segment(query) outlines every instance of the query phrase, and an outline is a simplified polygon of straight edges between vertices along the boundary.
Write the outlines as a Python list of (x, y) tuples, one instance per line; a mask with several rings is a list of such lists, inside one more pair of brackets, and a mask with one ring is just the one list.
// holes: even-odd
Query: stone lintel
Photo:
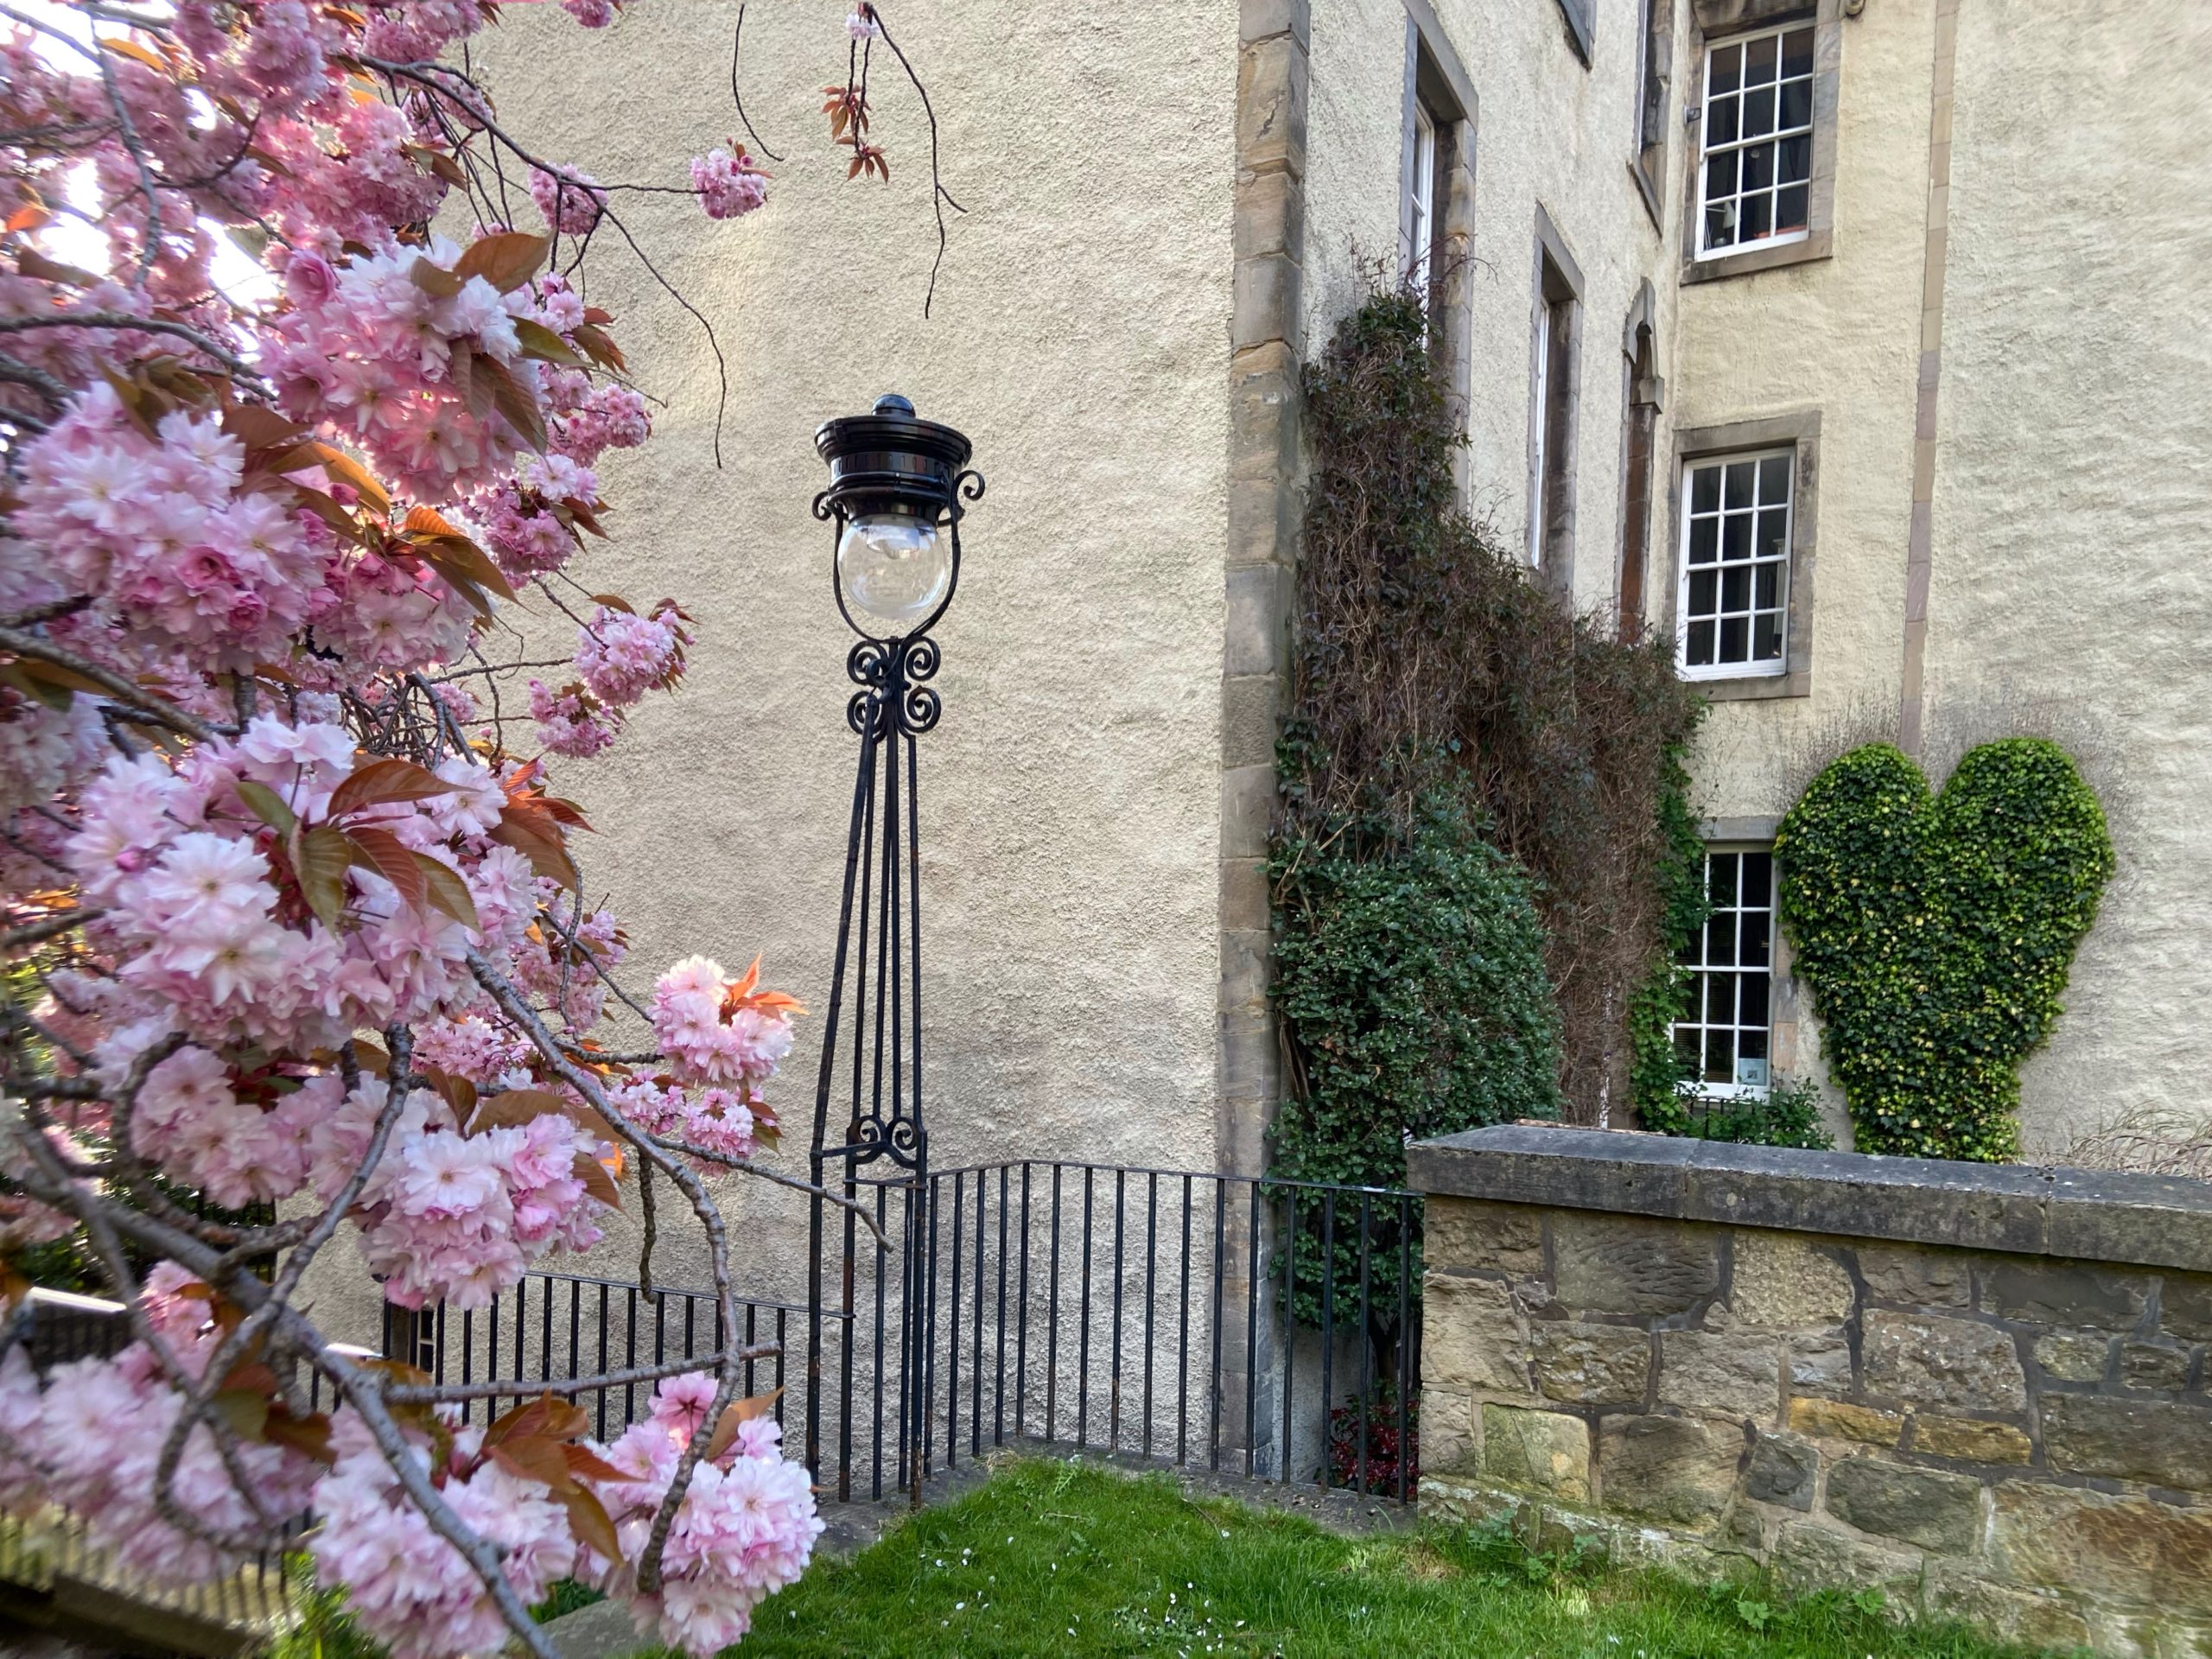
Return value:
[(2002, 1252), (2212, 1272), (2212, 1186), (2174, 1178), (1745, 1146), (1637, 1133), (1510, 1124), (1419, 1142), (1408, 1150), (1408, 1185), (1428, 1194)]

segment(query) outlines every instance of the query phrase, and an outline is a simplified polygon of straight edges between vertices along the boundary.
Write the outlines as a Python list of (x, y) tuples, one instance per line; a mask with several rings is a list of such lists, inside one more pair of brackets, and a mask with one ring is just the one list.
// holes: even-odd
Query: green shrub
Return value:
[(1834, 1141), (1821, 1122), (1817, 1086), (1809, 1079), (1777, 1077), (1765, 1096), (1745, 1098), (1702, 1097), (1691, 1090), (1680, 1090), (1663, 1103), (1647, 1103), (1643, 1111), (1644, 1127), (1668, 1135), (1726, 1142), (1831, 1151)]
[(2103, 811), (2064, 750), (2046, 740), (2018, 737), (1972, 749), (1934, 797), (1918, 766), (1892, 746), (1872, 744), (1846, 753), (1821, 773), (1783, 820), (1777, 836), (1780, 919), (1824, 1028), (1823, 1051), (1848, 1103), (1860, 1151), (2000, 1161), (2017, 1154), (2018, 1064), (2044, 1041), (2057, 1015), (2075, 946), (2091, 925), (2114, 863)]

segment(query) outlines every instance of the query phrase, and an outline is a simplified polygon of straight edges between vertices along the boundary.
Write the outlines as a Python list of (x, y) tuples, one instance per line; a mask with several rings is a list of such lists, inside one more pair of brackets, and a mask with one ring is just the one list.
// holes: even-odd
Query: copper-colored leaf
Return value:
[(128, 39), (111, 36), (97, 36), (97, 43), (100, 48), (137, 62), (166, 76), (172, 72), (172, 67), (166, 60), (149, 48)]
[(620, 1210), (622, 1206), (619, 1191), (611, 1174), (596, 1159), (586, 1153), (578, 1153), (575, 1158), (572, 1173), (584, 1186), (588, 1194), (610, 1208)]
[(594, 604), (632, 615), (636, 615), (635, 608), (619, 594), (601, 594), (592, 595)]
[(393, 756), (369, 760), (356, 768), (333, 792), (327, 813), (333, 819), (370, 806), (430, 798), (451, 792), (454, 787), (418, 764)]
[(457, 532), (435, 534), (409, 531), (408, 540), (410, 549), (442, 575), (456, 576), (510, 601), (518, 598), (514, 589), (493, 562), (477, 543)]
[(315, 446), (317, 460), (330, 477), (349, 485), (356, 491), (364, 505), (378, 516), (389, 515), (392, 506), (391, 498), (380, 482), (355, 460), (331, 445), (319, 443)]
[(332, 1421), (327, 1414), (316, 1413), (306, 1417), (296, 1417), (280, 1403), (271, 1406), (264, 1430), (264, 1437), (270, 1443), (286, 1446), (327, 1466), (334, 1464), (337, 1456), (331, 1445)]
[(495, 1446), (486, 1446), (492, 1459), (511, 1473), (543, 1483), (557, 1493), (575, 1486), (559, 1444), (535, 1437), (513, 1437)]
[(482, 237), (464, 251), (452, 270), (458, 278), (481, 276), (503, 293), (519, 287), (532, 276), (544, 260), (550, 242), (547, 237), (512, 231), (496, 232)]
[(261, 449), (294, 443), (308, 430), (267, 405), (256, 404), (233, 404), (225, 410), (220, 425), (226, 434), (238, 438), (250, 449)]
[(448, 298), (458, 294), (464, 284), (463, 276), (437, 265), (426, 257), (417, 257), (410, 269), (409, 276), (413, 284), (435, 298)]
[(559, 1400), (549, 1392), (511, 1408), (486, 1429), (484, 1441), (486, 1448), (514, 1440), (532, 1439), (566, 1441), (588, 1432), (590, 1426), (589, 1415), (574, 1404)]
[(555, 880), (573, 890), (580, 889), (580, 874), (567, 851), (559, 830), (535, 815), (522, 815), (511, 812), (488, 832), (491, 837), (522, 855), (537, 874)]
[(560, 1496), (567, 1512), (571, 1532), (576, 1539), (611, 1563), (620, 1564), (623, 1559), (615, 1528), (600, 1499), (588, 1489), (578, 1487)]
[(361, 1071), (372, 1076), (384, 1077), (389, 1073), (390, 1058), (381, 1046), (365, 1039), (356, 1038), (353, 1041), (356, 1061)]
[(543, 416), (535, 395), (495, 359), (480, 354), (476, 359), (474, 372), (480, 381), (488, 378), (493, 389), (493, 404), (515, 432), (531, 448), (543, 454), (549, 441)]
[(569, 1444), (563, 1450), (570, 1473), (575, 1476), (596, 1480), (626, 1483), (634, 1478), (631, 1474), (613, 1465), (585, 1446)]
[(734, 1402), (723, 1412), (704, 1454), (709, 1460), (717, 1459), (736, 1442), (741, 1427), (744, 1423), (767, 1415), (784, 1390), (779, 1388), (768, 1393)]
[(17, 255), (18, 273), (26, 277), (81, 288), (94, 286), (100, 279), (93, 273), (53, 259), (34, 249), (25, 247)]
[(391, 830), (364, 825), (349, 832), (346, 838), (355, 851), (355, 862), (390, 880), (404, 903), (418, 912), (425, 908), (426, 896), (422, 874), (415, 862), (415, 855)]
[(594, 321), (588, 321), (570, 332), (575, 341), (595, 363), (619, 372), (626, 370), (626, 361), (613, 338)]
[(300, 841), (296, 861), (300, 888), (311, 912), (335, 933), (345, 896), (345, 877), (353, 862), (353, 848), (343, 833), (327, 823), (309, 829)]

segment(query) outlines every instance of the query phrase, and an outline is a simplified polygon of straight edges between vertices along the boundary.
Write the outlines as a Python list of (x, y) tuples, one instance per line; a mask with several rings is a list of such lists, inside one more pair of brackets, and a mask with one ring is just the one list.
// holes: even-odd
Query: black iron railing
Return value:
[[(1421, 1199), (1411, 1192), (1071, 1161), (1019, 1160), (857, 1183), (854, 1190), (893, 1247), (880, 1251), (857, 1219), (845, 1218), (845, 1254), (824, 1272), (823, 1369), (805, 1374), (806, 1304), (755, 1299), (741, 1305), (741, 1343), (781, 1343), (783, 1352), (748, 1367), (747, 1393), (781, 1389), (776, 1410), (793, 1456), (808, 1456), (826, 1497), (879, 1499), (906, 1486), (915, 1434), (926, 1474), (1020, 1441), (1411, 1502), (1417, 1482)], [(471, 1403), (486, 1420), (548, 1380), (572, 1381), (716, 1352), (724, 1344), (711, 1295), (575, 1275), (531, 1274), (516, 1291), (472, 1313), (439, 1308), (391, 1321), (386, 1346), (445, 1382), (513, 1383), (512, 1392)], [(618, 1433), (649, 1408), (653, 1385), (632, 1382), (581, 1395), (601, 1439)], [(903, 1318), (908, 1284), (918, 1300), (913, 1322)]]

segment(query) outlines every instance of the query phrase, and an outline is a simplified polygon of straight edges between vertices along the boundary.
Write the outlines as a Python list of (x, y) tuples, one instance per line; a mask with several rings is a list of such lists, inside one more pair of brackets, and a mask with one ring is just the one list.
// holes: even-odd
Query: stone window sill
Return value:
[(1812, 687), (1808, 668), (1783, 674), (1694, 680), (1688, 682), (1713, 702), (1744, 702), (1810, 696)]
[(1833, 230), (1817, 229), (1799, 240), (1770, 247), (1749, 249), (1735, 254), (1705, 259), (1685, 259), (1681, 281), (1685, 285), (1722, 280), (1830, 258), (1833, 254)]

